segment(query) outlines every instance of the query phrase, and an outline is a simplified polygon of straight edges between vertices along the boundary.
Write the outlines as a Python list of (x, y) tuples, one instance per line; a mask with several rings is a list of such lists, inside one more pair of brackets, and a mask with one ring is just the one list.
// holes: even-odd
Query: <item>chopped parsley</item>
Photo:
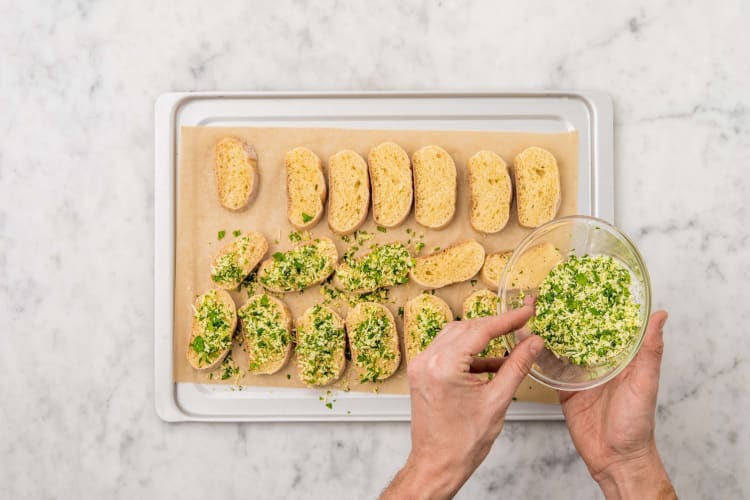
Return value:
[(225, 359), (222, 363), (222, 367), (221, 380), (226, 380), (230, 378), (238, 376), (240, 373), (240, 368), (233, 361), (231, 351), (230, 351)]
[(217, 234), (217, 238), (218, 240), (222, 240), (225, 236), (226, 235), (226, 231), (224, 230), (219, 230)]
[(211, 290), (198, 299), (197, 307), (194, 307), (194, 321), (198, 322), (200, 334), (195, 336), (189, 346), (197, 356), (199, 366), (211, 364), (225, 351), (231, 347), (232, 335), (231, 325), (233, 321), (233, 312), (230, 307), (224, 304), (218, 299), (216, 290)]
[(420, 241), (416, 243), (415, 247), (415, 251), (418, 255), (420, 253), (425, 246), (425, 243), (421, 241)]
[(435, 337), (442, 329), (447, 322), (443, 313), (429, 302), (423, 302), (416, 318), (416, 324), (412, 326), (410, 334), (413, 341), (418, 347), (418, 352), (423, 351), (432, 341)]
[(350, 331), (350, 342), (353, 351), (356, 355), (355, 362), (358, 368), (361, 383), (381, 381), (391, 375), (395, 369), (393, 362), (396, 358), (397, 352), (392, 345), (392, 337), (395, 328), (390, 318), (379, 306), (364, 303), (358, 307), (365, 318)]
[(376, 246), (370, 253), (358, 259), (350, 259), (339, 267), (336, 275), (344, 289), (348, 291), (367, 290), (374, 290), (380, 288), (407, 283), (409, 270), (414, 266), (414, 260), (405, 246), (399, 242)]
[(309, 221), (313, 220), (313, 216), (303, 212), (301, 215), (302, 219), (304, 223), (311, 222)]
[(298, 324), (297, 331), (297, 343), (298, 365), (300, 372), (300, 377), (307, 385), (325, 385), (338, 377), (340, 359), (344, 357), (345, 343), (345, 331), (340, 319), (329, 309), (319, 305), (313, 307), (304, 323)]
[(267, 295), (263, 294), (254, 297), (237, 312), (242, 322), (242, 330), (246, 343), (246, 350), (250, 359), (248, 371), (252, 372), (263, 368), (267, 365), (284, 359), (291, 340), (290, 332), (282, 322), (282, 313), (278, 304)]
[(297, 231), (293, 231), (289, 233), (288, 237), (290, 241), (295, 242), (300, 242), (302, 238), (302, 235)]
[(245, 279), (249, 262), (246, 256), (249, 243), (249, 238), (245, 236), (228, 245), (214, 261), (210, 269), (211, 279), (224, 288), (235, 288)]
[(277, 252), (273, 254), (271, 263), (265, 267), (263, 272), (259, 279), (262, 284), (288, 292), (293, 291), (300, 291), (330, 275), (333, 270), (333, 264), (330, 260), (329, 256), (324, 253), (320, 245), (312, 243), (297, 247), (285, 253)]
[(387, 228), (381, 226), (377, 226), (377, 230), (380, 232), (385, 233), (387, 232)]
[(639, 306), (630, 293), (631, 273), (621, 264), (610, 256), (585, 256), (580, 257), (574, 256), (556, 266), (540, 285), (536, 305), (536, 315), (530, 322), (531, 330), (543, 338), (546, 346), (559, 358), (564, 358), (577, 365), (601, 365), (616, 357), (631, 345), (640, 327)]
[(234, 230), (233, 232), (233, 236), (236, 237), (240, 236), (241, 234), (241, 230)]

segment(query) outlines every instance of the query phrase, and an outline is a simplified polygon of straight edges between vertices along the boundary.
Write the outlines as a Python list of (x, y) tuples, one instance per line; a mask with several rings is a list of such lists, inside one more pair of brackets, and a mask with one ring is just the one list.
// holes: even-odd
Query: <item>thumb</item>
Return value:
[(664, 348), (663, 333), (663, 327), (667, 320), (668, 316), (665, 311), (658, 311), (653, 314), (649, 320), (645, 336), (641, 348), (636, 357), (635, 361), (637, 377), (645, 380), (658, 381), (660, 373), (661, 362)]
[(544, 344), (542, 338), (535, 335), (531, 335), (518, 344), (504, 361), (497, 374), (490, 384), (491, 390), (499, 401), (501, 405), (507, 406), (510, 402), (517, 389), (529, 372), (533, 364), (543, 349)]

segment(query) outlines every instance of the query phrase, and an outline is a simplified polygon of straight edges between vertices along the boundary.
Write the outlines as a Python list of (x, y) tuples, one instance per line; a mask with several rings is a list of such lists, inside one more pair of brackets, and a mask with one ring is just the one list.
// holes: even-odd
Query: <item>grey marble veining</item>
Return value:
[[(521, 2), (398, 1), (244, 2), (22, 2), (0, 1), (0, 336), (0, 498), (208, 498), (374, 498), (409, 452), (409, 426), (395, 423), (209, 425), (167, 425), (153, 411), (153, 241), (153, 100), (167, 90), (404, 89), (480, 90), (572, 88), (605, 90), (614, 97), (616, 122), (616, 216), (618, 224), (635, 239), (650, 266), (656, 305), (670, 310), (656, 431), (663, 458), (683, 498), (740, 498), (749, 496), (748, 449), (750, 326), (747, 285), (750, 280), (750, 111), (750, 3), (745, 1)], [(461, 498), (596, 498), (600, 497), (560, 423), (509, 423), (489, 457), (460, 493)]]

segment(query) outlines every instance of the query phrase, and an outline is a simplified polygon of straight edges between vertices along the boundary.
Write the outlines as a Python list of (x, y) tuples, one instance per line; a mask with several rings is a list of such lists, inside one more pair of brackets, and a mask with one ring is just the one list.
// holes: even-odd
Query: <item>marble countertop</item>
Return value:
[[(172, 90), (411, 90), (597, 89), (611, 93), (616, 107), (616, 221), (639, 245), (651, 270), (656, 306), (670, 310), (658, 413), (657, 439), (666, 465), (683, 498), (739, 498), (749, 496), (748, 451), (750, 320), (746, 286), (750, 278), (750, 87), (750, 3), (743, 1), (526, 2), (383, 2), (225, 1), (218, 7), (199, 2), (3, 2), (0, 31), (0, 362), (4, 375), (0, 390), (0, 498), (204, 498), (213, 493), (222, 498), (373, 498), (395, 472), (409, 451), (409, 426), (404, 423), (230, 424), (165, 424), (156, 417), (153, 402), (153, 103), (161, 92)], [(487, 460), (459, 493), (461, 498), (599, 498), (561, 423), (508, 423)]]

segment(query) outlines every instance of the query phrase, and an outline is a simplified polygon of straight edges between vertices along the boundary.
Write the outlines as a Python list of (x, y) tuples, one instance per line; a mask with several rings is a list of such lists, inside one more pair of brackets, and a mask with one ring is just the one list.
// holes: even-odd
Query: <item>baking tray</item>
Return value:
[[(613, 174), (613, 119), (611, 98), (600, 92), (552, 92), (484, 93), (429, 93), (421, 92), (333, 93), (235, 92), (165, 93), (158, 98), (155, 107), (155, 327), (155, 402), (157, 414), (165, 421), (405, 421), (410, 419), (409, 396), (346, 392), (335, 390), (244, 387), (240, 389), (226, 386), (173, 382), (172, 335), (173, 327), (175, 243), (175, 196), (180, 126), (199, 126), (326, 127), (335, 128), (558, 132), (577, 130), (579, 135), (578, 213), (596, 216), (614, 222)], [(558, 405), (513, 401), (508, 411), (506, 420), (558, 420), (564, 418)], [(335, 402), (330, 409), (323, 404), (321, 398)]]

